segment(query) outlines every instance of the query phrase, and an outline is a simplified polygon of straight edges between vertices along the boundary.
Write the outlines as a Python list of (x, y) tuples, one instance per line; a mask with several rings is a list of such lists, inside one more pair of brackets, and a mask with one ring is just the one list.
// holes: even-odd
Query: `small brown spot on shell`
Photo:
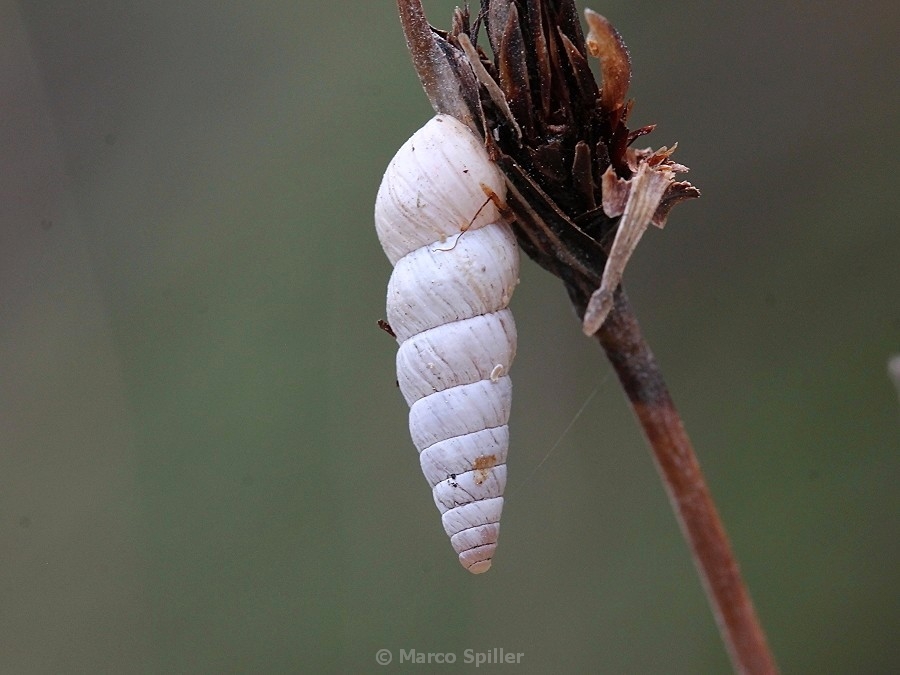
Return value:
[(483, 455), (475, 459), (473, 466), (475, 473), (474, 479), (476, 484), (480, 485), (489, 477), (490, 469), (497, 465), (497, 456), (493, 454), (489, 455)]

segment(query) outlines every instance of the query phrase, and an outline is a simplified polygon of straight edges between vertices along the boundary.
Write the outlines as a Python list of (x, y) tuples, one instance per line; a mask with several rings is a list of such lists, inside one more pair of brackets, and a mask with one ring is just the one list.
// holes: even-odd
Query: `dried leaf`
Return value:
[(661, 229), (665, 226), (669, 212), (677, 203), (700, 197), (700, 191), (689, 182), (671, 182), (655, 213), (651, 222), (655, 226)]
[(415, 68), (425, 91), (434, 110), (455, 117), (477, 131), (481, 115), (477, 83), (471, 68), (461, 60), (463, 56), (456, 51), (442, 38), (437, 35), (427, 21), (420, 0), (398, 0), (401, 21)]
[(512, 111), (525, 133), (530, 134), (534, 128), (534, 113), (531, 95), (526, 56), (526, 47), (520, 24), (518, 12), (515, 4), (511, 4), (507, 17), (507, 23), (501, 41), (499, 55), (499, 66), (500, 84)]
[(544, 6), (541, 0), (527, 0), (527, 4), (529, 20), (529, 31), (533, 42), (532, 47), (533, 60), (535, 65), (538, 79), (538, 90), (541, 100), (541, 111), (544, 118), (549, 117), (551, 110), (551, 71), (548, 48), (543, 21)]
[[(628, 194), (614, 242), (604, 269), (600, 287), (591, 297), (583, 317), (583, 330), (586, 335), (593, 335), (601, 327), (613, 305), (614, 293), (620, 282), (626, 266), (637, 245), (653, 218), (671, 182), (670, 172), (664, 167), (654, 166), (645, 161), (639, 165), (633, 177), (628, 180)], [(623, 190), (618, 178), (614, 190)], [(605, 175), (604, 186), (607, 183)]]
[(561, 39), (570, 68), (578, 88), (579, 97), (583, 100), (595, 100), (598, 92), (594, 77), (588, 62), (583, 55), (566, 35), (560, 34)]
[(615, 218), (619, 216), (624, 212), (631, 187), (631, 181), (618, 178), (616, 173), (610, 166), (604, 173), (602, 177), (602, 206), (605, 213), (611, 218)]
[(601, 92), (601, 106), (610, 111), (616, 111), (624, 105), (626, 94), (630, 84), (631, 74), (630, 55), (620, 35), (606, 18), (587, 8), (584, 13), (590, 30), (586, 40), (588, 52), (601, 61), (601, 69), (603, 80)]
[(557, 3), (556, 14), (549, 26), (558, 26), (561, 31), (576, 47), (581, 54), (586, 54), (585, 39), (582, 30), (576, 3), (572, 0), (559, 0)]
[(467, 35), (462, 33), (457, 38), (461, 47), (467, 56), (477, 78), (485, 88), (493, 102), (504, 116), (510, 126), (515, 132), (517, 138), (521, 140), (522, 132), (509, 106), (505, 96), (497, 83), (487, 71), (482, 63), (474, 46)]
[(482, 0), (481, 4), (489, 43), (494, 54), (499, 54), (504, 33), (508, 24), (508, 16), (510, 12), (511, 2), (494, 2), (490, 0)]

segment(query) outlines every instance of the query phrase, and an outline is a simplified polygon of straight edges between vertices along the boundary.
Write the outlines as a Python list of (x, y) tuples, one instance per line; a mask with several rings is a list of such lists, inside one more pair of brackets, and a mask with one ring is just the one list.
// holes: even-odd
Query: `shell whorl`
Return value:
[(464, 568), (474, 573), (488, 571), (496, 548), (506, 475), (511, 388), (508, 372), (516, 352), (516, 329), (508, 304), (518, 279), (518, 250), (515, 238), (484, 188), (503, 198), (506, 191), (504, 178), (470, 130), (452, 117), (437, 115), (403, 145), (388, 166), (376, 200), (375, 219), (379, 240), (394, 268), (388, 287), (387, 318), (400, 344), (397, 359), (398, 384), (410, 408), (410, 432), (445, 528)]

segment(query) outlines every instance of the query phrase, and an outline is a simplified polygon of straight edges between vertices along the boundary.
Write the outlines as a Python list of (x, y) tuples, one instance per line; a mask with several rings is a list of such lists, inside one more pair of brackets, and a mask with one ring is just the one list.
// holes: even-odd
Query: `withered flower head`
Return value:
[[(521, 247), (539, 264), (563, 280), (589, 334), (596, 333), (609, 311), (625, 265), (649, 223), (662, 227), (671, 208), (678, 202), (700, 195), (690, 183), (675, 181), (674, 175), (688, 169), (670, 159), (674, 148), (636, 150), (630, 147), (635, 140), (653, 130), (653, 125), (630, 131), (626, 123), (634, 101), (626, 99), (631, 76), (630, 56), (620, 36), (605, 18), (588, 9), (585, 14), (590, 33), (585, 38), (573, 0), (481, 0), (481, 9), (473, 19), (468, 7), (456, 9), (449, 32), (429, 26), (419, 0), (398, 0), (401, 18), (414, 64), (435, 111), (455, 116), (483, 138), (489, 153), (505, 174), (509, 188), (507, 202), (516, 220), (513, 225)], [(588, 63), (588, 56), (599, 58), (603, 87), (598, 87)], [(477, 41), (483, 25), (492, 57)]]

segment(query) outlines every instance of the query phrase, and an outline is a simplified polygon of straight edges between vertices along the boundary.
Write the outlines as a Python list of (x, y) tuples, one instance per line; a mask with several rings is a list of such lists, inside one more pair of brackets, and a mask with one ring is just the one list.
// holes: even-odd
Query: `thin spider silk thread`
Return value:
[(588, 396), (584, 402), (543, 458), (531, 471), (521, 484), (508, 490), (506, 498), (508, 499), (520, 489), (529, 483), (538, 471), (548, 460), (555, 451), (560, 445), (568, 433), (588, 407), (590, 403), (603, 386), (609, 379), (611, 374), (607, 373)]

